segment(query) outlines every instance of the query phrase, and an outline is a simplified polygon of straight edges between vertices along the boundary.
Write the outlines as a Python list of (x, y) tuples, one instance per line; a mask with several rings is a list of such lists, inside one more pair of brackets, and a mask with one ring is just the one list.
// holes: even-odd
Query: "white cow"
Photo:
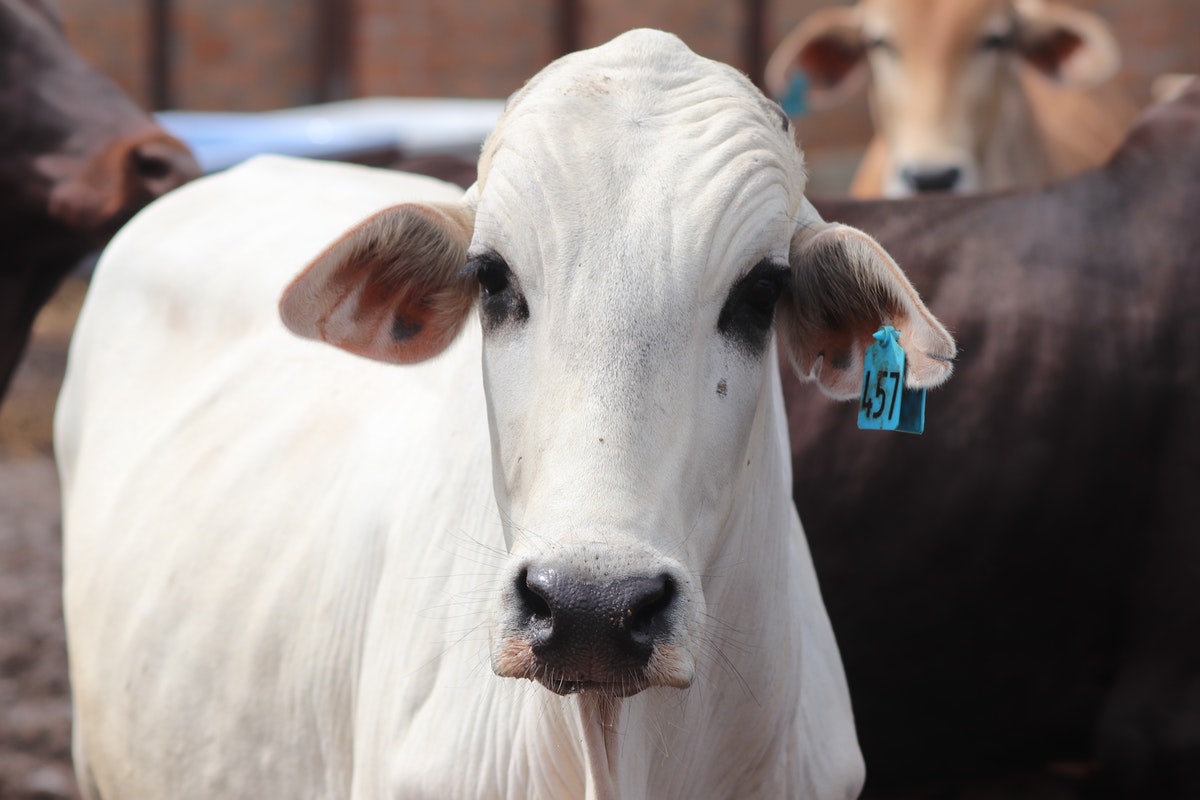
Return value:
[(86, 798), (854, 798), (864, 780), (842, 668), (794, 507), (773, 332), (801, 370), (837, 396), (855, 395), (863, 349), (881, 321), (903, 329), (913, 387), (947, 378), (955, 346), (887, 255), (862, 232), (823, 222), (804, 198), (803, 161), (778, 110), (733, 69), (698, 57), (671, 35), (641, 30), (553, 63), (513, 97), (481, 157), (478, 183), (464, 195), (443, 183), (358, 167), (266, 157), (184, 188), (138, 216), (106, 251), (80, 321), (56, 425), (65, 500), (66, 597), (78, 775)]

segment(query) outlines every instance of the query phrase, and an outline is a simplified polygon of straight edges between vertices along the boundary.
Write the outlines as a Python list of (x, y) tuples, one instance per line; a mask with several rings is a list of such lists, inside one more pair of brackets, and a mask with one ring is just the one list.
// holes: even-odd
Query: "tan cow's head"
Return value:
[(768, 88), (781, 96), (792, 72), (801, 71), (810, 78), (809, 105), (817, 110), (836, 104), (870, 83), (871, 108), (878, 134), (874, 156), (888, 162), (876, 191), (893, 197), (928, 190), (975, 191), (997, 185), (987, 174), (1025, 160), (1038, 160), (1039, 153), (1003, 152), (1030, 140), (1032, 132), (1012, 132), (1012, 126), (1032, 124), (1020, 82), (1022, 72), (1036, 71), (1058, 85), (1088, 89), (1112, 76), (1119, 64), (1119, 49), (1106, 24), (1092, 13), (1040, 0), (863, 0), (853, 7), (826, 8), (810, 16), (780, 44), (766, 67)]

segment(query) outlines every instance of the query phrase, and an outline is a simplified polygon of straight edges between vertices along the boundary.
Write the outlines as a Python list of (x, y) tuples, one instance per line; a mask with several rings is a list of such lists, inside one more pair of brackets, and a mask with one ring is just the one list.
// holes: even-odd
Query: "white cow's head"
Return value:
[(781, 95), (793, 70), (804, 72), (811, 80), (809, 103), (816, 110), (838, 103), (870, 83), (872, 112), (877, 130), (886, 145), (888, 167), (882, 190), (889, 197), (924, 191), (973, 191), (994, 187), (998, 178), (988, 160), (1002, 161), (1001, 172), (1026, 159), (1040, 160), (1040, 151), (995, 154), (1000, 129), (1017, 121), (1028, 122), (1017, 70), (1030, 67), (1057, 84), (1077, 88), (1093, 87), (1110, 77), (1119, 65), (1119, 49), (1106, 24), (1099, 17), (1082, 10), (1039, 0), (862, 0), (853, 7), (826, 8), (811, 15), (780, 44), (769, 61), (765, 78), (771, 91)]
[(510, 554), (492, 629), (494, 669), (501, 675), (536, 679), (558, 693), (590, 688), (621, 696), (652, 686), (689, 686), (705, 632), (705, 576), (718, 550), (741, 538), (736, 551), (751, 576), (765, 537), (792, 535), (754, 529), (756, 507), (790, 503), (773, 340), (777, 333), (800, 371), (840, 398), (856, 395), (864, 350), (881, 321), (904, 330), (912, 386), (936, 385), (948, 376), (955, 346), (887, 255), (866, 234), (822, 221), (805, 199), (803, 163), (782, 113), (735, 70), (696, 56), (672, 35), (641, 30), (551, 64), (512, 98), (482, 153), (478, 181), (458, 206), (400, 205), (368, 219), (325, 252), (290, 286), (280, 308), (292, 330), (386, 362), (410, 363), (437, 355), (452, 340), (475, 306), (483, 329), (483, 367), (492, 440), (495, 490)]

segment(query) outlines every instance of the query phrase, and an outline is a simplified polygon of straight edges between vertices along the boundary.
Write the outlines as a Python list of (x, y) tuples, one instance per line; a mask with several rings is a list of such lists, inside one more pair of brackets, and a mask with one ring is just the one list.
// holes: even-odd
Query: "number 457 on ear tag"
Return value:
[(857, 427), (862, 429), (893, 430), (919, 434), (924, 431), (925, 389), (909, 389), (905, 387), (906, 367), (906, 356), (898, 341), (899, 332), (891, 326), (884, 326), (872, 335), (876, 342), (867, 348)]

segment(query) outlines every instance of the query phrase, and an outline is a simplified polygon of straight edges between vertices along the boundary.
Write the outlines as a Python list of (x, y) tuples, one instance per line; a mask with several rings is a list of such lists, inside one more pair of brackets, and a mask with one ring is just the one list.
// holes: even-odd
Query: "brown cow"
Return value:
[(1180, 101), (1148, 110), (1108, 164), (1047, 188), (992, 196), (929, 196), (900, 201), (815, 203), (824, 217), (865, 229), (896, 257), (935, 314), (952, 330), (960, 346), (954, 382), (930, 396), (925, 436), (857, 431), (854, 410), (827, 404), (785, 379), (793, 454), (794, 491), (848, 675), (871, 787), (884, 788), (930, 778), (1065, 761), (1096, 765), (1094, 797), (1200, 799), (1200, 287), (1200, 82)]
[(793, 70), (805, 73), (812, 83), (808, 101), (813, 109), (829, 107), (870, 82), (870, 100), (876, 131), (851, 186), (852, 196), (902, 196), (923, 191), (965, 192), (1035, 185), (1100, 164), (1117, 146), (1134, 114), (1134, 105), (1113, 86), (1093, 89), (1117, 71), (1119, 48), (1102, 19), (1076, 8), (1032, 0), (863, 0), (853, 7), (826, 8), (810, 16), (779, 44), (765, 70), (768, 87), (780, 97)]
[(4, 393), (29, 334), (35, 315), (66, 273), (85, 253), (103, 244), (131, 215), (151, 200), (199, 174), (199, 167), (185, 147), (165, 133), (108, 79), (85, 64), (64, 39), (61, 24), (45, 0), (0, 0), (0, 295), (0, 399)]

